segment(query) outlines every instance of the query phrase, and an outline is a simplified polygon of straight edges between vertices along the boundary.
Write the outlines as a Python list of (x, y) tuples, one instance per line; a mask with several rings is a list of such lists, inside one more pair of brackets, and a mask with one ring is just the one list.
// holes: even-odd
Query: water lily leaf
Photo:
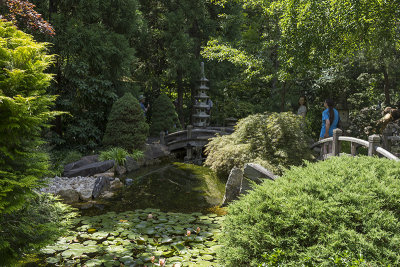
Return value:
[(205, 237), (212, 237), (213, 235), (213, 233), (209, 232), (200, 232), (199, 235)]
[(174, 243), (176, 244), (172, 244), (173, 248), (177, 251), (181, 253), (182, 251), (186, 250), (186, 248), (183, 243)]
[(66, 250), (61, 254), (63, 258), (67, 258), (66, 259), (73, 257), (77, 257), (81, 256), (84, 252), (84, 250), (76, 249), (70, 249)]
[(59, 262), (60, 260), (59, 258), (53, 257), (48, 257), (50, 258), (46, 258), (46, 262), (50, 264), (55, 264)]
[(151, 228), (147, 229), (146, 228), (144, 232), (148, 235), (152, 235), (156, 232), (155, 229)]
[(205, 254), (206, 255), (202, 255), (201, 258), (206, 261), (210, 261), (214, 259), (215, 258), (211, 255)]
[(138, 237), (137, 236), (136, 234), (132, 234), (132, 233), (128, 235), (127, 238), (133, 240), (134, 240)]
[(83, 245), (95, 245), (98, 243), (96, 241), (92, 240), (87, 240), (83, 242)]
[(44, 248), (40, 250), (42, 252), (40, 253), (49, 254), (53, 254), (57, 251), (55, 249), (47, 247), (48, 248)]
[(161, 243), (163, 244), (172, 243), (173, 241), (173, 239), (169, 237), (164, 237), (163, 239), (162, 237)]
[(126, 265), (131, 264), (133, 264), (133, 257), (129, 256), (124, 256), (120, 258), (119, 257), (119, 261), (120, 261)]
[(90, 245), (83, 247), (83, 249), (85, 252), (86, 253), (94, 253), (99, 251), (100, 249), (100, 247), (98, 245), (94, 244), (95, 245)]
[(146, 240), (142, 237), (140, 237), (136, 239), (137, 244), (142, 245), (146, 243)]
[(199, 212), (195, 212), (190, 214), (193, 216), (202, 216), (203, 214)]
[(174, 255), (175, 251), (176, 250), (166, 250), (168, 251), (164, 251), (162, 254), (163, 256), (168, 257), (172, 257)]
[[(213, 263), (206, 261), (199, 261), (196, 263), (196, 267), (206, 267), (213, 266)], [(191, 266), (190, 264), (189, 266)]]
[(148, 227), (148, 224), (146, 222), (142, 222), (136, 225), (137, 230), (138, 229), (144, 228)]
[(102, 264), (102, 261), (98, 259), (93, 259), (88, 261), (84, 264), (88, 267), (92, 267), (99, 266)]
[(106, 250), (108, 253), (115, 254), (121, 254), (121, 253), (126, 251), (126, 249), (122, 246), (114, 245), (110, 245), (112, 246), (107, 247)]
[(195, 242), (199, 242), (199, 243), (204, 241), (204, 237), (202, 236), (196, 236), (193, 241)]

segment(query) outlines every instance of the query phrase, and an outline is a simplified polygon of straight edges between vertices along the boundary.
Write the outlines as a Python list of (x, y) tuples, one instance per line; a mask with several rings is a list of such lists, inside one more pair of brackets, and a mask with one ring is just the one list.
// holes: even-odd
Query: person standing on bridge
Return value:
[(149, 103), (146, 107), (144, 103), (145, 103), (145, 97), (142, 95), (140, 95), (138, 99), (140, 104), (141, 110), (142, 108), (145, 117), (146, 117), (148, 109), (149, 109)]
[[(339, 116), (339, 115), (338, 111), (334, 108), (334, 104), (333, 100), (329, 99), (326, 99), (324, 103), (324, 107), (326, 108), (322, 113), (322, 125), (320, 135), (320, 140), (325, 138), (332, 137), (333, 135), (333, 130), (337, 128), (338, 128)], [(328, 153), (327, 152), (327, 148), (328, 147), (324, 146), (324, 154)], [(331, 143), (328, 148), (329, 153), (331, 149)]]

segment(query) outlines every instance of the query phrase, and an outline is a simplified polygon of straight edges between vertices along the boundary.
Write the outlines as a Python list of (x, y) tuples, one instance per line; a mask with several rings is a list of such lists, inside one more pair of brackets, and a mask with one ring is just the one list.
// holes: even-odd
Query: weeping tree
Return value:
[(161, 131), (166, 131), (170, 133), (174, 132), (181, 127), (179, 121), (178, 116), (175, 110), (175, 107), (169, 97), (165, 94), (161, 94), (153, 103), (153, 111), (151, 120), (150, 131), (151, 136), (158, 136)]

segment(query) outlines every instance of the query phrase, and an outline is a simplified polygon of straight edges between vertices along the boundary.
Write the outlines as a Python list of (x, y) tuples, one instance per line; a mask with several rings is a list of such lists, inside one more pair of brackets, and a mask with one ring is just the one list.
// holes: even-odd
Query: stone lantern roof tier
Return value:
[(194, 114), (193, 117), (198, 118), (209, 118), (210, 116), (211, 115), (201, 114)]

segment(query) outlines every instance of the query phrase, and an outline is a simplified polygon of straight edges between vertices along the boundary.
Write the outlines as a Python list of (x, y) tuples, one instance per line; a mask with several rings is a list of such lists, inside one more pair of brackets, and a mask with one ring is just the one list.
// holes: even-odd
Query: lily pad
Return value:
[(88, 267), (92, 267), (99, 266), (102, 264), (102, 261), (98, 259), (93, 259), (88, 261), (84, 264)]
[(58, 258), (54, 257), (50, 257), (46, 259), (46, 262), (49, 264), (55, 264), (59, 262), (61, 260)]
[(206, 261), (210, 261), (214, 259), (214, 257), (210, 255), (206, 254), (204, 255), (202, 255), (201, 258)]
[(53, 254), (57, 251), (55, 249), (51, 248), (43, 248), (42, 250), (41, 248), (41, 253), (48, 254)]

